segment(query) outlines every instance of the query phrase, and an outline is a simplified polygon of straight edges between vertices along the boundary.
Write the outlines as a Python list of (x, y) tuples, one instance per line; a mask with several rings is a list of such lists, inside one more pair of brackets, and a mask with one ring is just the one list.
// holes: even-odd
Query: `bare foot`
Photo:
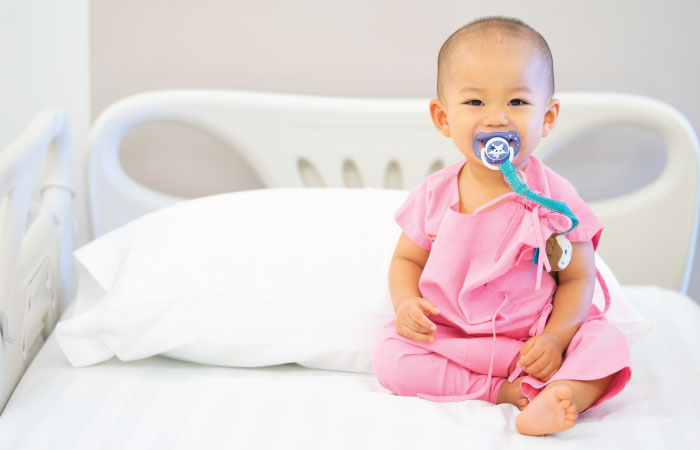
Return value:
[(550, 385), (551, 387), (544, 390), (537, 395), (533, 400), (516, 418), (516, 428), (521, 434), (539, 436), (564, 431), (574, 426), (575, 421), (578, 416), (576, 409), (571, 400), (572, 394), (571, 388), (567, 386), (557, 385)]
[(499, 389), (497, 400), (497, 404), (508, 403), (512, 404), (519, 408), (521, 411), (527, 406), (529, 402), (526, 396), (521, 391), (520, 385), (525, 376), (518, 378), (512, 383), (508, 382), (507, 380), (502, 383)]

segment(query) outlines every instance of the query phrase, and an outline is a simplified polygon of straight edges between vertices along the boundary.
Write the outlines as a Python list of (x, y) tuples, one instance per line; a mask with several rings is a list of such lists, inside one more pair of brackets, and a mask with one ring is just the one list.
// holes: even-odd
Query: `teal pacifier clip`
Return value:
[[(506, 161), (499, 166), (499, 170), (504, 174), (506, 180), (516, 193), (548, 209), (561, 214), (571, 219), (572, 223), (570, 229), (562, 233), (564, 235), (571, 231), (578, 226), (579, 222), (577, 218), (566, 204), (562, 202), (539, 195), (530, 189), (522, 180), (517, 173), (517, 172), (511, 161)], [(539, 248), (535, 248), (533, 258), (533, 263), (537, 263), (539, 258)]]
[[(568, 217), (572, 222), (570, 229), (563, 233), (564, 235), (576, 228), (580, 222), (565, 203), (539, 195), (530, 189), (518, 174), (512, 162), (520, 147), (520, 138), (514, 130), (509, 132), (478, 133), (473, 142), (473, 150), (476, 156), (480, 158), (485, 165), (493, 170), (500, 170), (515, 193), (548, 209)], [(537, 264), (539, 256), (539, 248), (535, 248), (533, 262)]]
[(511, 161), (506, 161), (499, 166), (499, 170), (504, 174), (506, 180), (516, 193), (548, 209), (561, 214), (571, 219), (572, 223), (571, 228), (562, 234), (566, 234), (578, 226), (579, 222), (577, 218), (566, 204), (562, 202), (542, 196), (534, 192), (525, 184), (517, 173), (517, 172)]

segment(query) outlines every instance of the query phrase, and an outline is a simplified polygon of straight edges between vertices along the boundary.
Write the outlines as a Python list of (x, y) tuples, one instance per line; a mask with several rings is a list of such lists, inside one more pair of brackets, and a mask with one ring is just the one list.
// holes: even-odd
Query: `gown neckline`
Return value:
[[(459, 175), (467, 162), (465, 158), (457, 168), (452, 184), (452, 200), (449, 205), (448, 209), (460, 216), (471, 217), (475, 217), (486, 212), (496, 210), (503, 204), (506, 204), (510, 198), (518, 199), (518, 195), (513, 191), (500, 195), (480, 205), (470, 213), (463, 213), (459, 211), (461, 199), (459, 188)], [(527, 179), (525, 172), (530, 165), (530, 160), (524, 170), (516, 169), (518, 173), (527, 184)]]

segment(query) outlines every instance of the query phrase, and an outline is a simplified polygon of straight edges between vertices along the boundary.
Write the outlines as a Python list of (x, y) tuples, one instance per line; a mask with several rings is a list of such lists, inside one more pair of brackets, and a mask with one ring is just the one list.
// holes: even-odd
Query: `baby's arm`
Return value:
[(438, 314), (438, 310), (435, 305), (422, 297), (419, 287), (419, 280), (429, 255), (429, 251), (422, 249), (407, 237), (405, 233), (402, 233), (397, 244), (391, 263), (389, 271), (389, 286), (392, 302), (397, 316), (396, 323), (396, 329), (397, 333), (419, 342), (432, 342), (434, 338), (430, 335), (437, 327), (427, 318), (426, 314)]
[(567, 268), (558, 273), (558, 287), (554, 295), (552, 313), (542, 334), (529, 339), (523, 346), (521, 350), (521, 358), (517, 366), (523, 367), (526, 372), (545, 382), (561, 367), (562, 356), (569, 344), (589, 313), (595, 285), (595, 277), (596, 273), (594, 251), (592, 242), (572, 242), (572, 258)]

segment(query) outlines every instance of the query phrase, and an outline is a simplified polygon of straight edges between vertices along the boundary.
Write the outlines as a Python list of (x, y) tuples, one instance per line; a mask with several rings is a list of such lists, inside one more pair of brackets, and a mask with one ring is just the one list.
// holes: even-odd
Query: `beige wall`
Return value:
[[(37, 114), (46, 109), (59, 108), (68, 114), (71, 126), (73, 142), (77, 150), (85, 147), (90, 118), (88, 47), (89, 43), (88, 12), (88, 0), (26, 0), (20, 1), (0, 0), (0, 149), (4, 148), (20, 134)], [(73, 161), (74, 181), (77, 194), (73, 209), (79, 224), (77, 243), (83, 243), (88, 239), (84, 175), (85, 171), (85, 159), (78, 157)]]
[[(554, 0), (485, 2), (469, 0), (424, 1), (386, 0), (324, 1), (320, 0), (272, 1), (180, 0), (121, 1), (91, 0), (91, 61), (93, 118), (115, 99), (144, 90), (171, 88), (229, 88), (345, 96), (430, 97), (434, 95), (436, 54), (444, 39), (459, 26), (484, 15), (501, 14), (520, 18), (542, 33), (553, 50), (557, 91), (595, 90), (628, 92), (650, 96), (671, 104), (687, 116), (696, 129), (700, 129), (700, 61), (693, 52), (700, 46), (700, 3), (693, 0), (670, 0), (665, 2), (592, 0), (585, 2), (567, 2)], [(128, 136), (121, 153), (128, 171), (136, 178), (156, 188), (185, 196), (262, 186), (259, 180), (236, 155), (214, 140), (173, 125), (153, 125)], [(549, 163), (579, 186), (594, 170), (600, 181), (595, 188), (580, 192), (588, 200), (630, 190), (659, 174), (665, 158), (658, 155), (661, 140), (643, 130), (615, 127), (582, 138), (567, 155), (559, 155)], [(634, 147), (635, 160), (617, 155), (616, 146)], [(691, 290), (700, 299), (700, 263)]]

